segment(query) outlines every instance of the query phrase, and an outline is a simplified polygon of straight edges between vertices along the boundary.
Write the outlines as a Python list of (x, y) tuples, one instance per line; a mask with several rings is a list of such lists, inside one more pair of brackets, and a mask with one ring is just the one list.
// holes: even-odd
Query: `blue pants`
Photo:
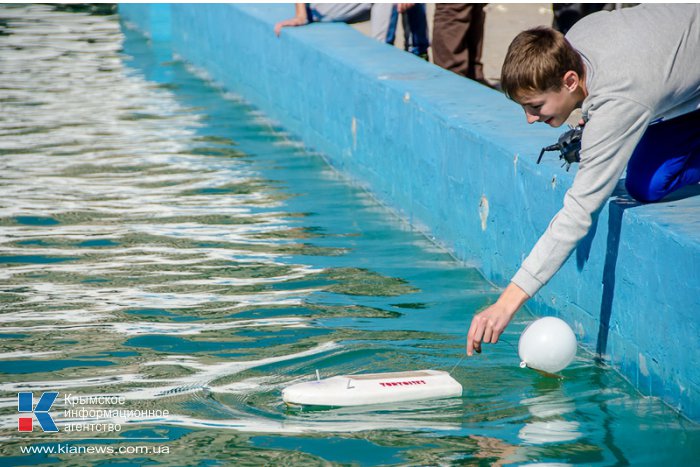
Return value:
[[(404, 40), (405, 50), (417, 55), (427, 54), (429, 45), (426, 9), (425, 4), (421, 3), (416, 3), (413, 7), (409, 8), (403, 16)], [(395, 36), (399, 15), (395, 4), (392, 10), (390, 27), (387, 35), (386, 42), (393, 45), (395, 40)]]
[(629, 194), (637, 200), (644, 203), (655, 202), (684, 186), (700, 182), (700, 109), (687, 114), (649, 126), (635, 149), (627, 167), (626, 187)]
[[(341, 22), (352, 23), (370, 20), (372, 38), (394, 45), (399, 15), (395, 4), (387, 3), (379, 3), (375, 4), (369, 3), (306, 3), (308, 22)], [(404, 29), (406, 50), (417, 55), (426, 54), (429, 46), (427, 19), (425, 4), (419, 3), (408, 9), (404, 15)]]

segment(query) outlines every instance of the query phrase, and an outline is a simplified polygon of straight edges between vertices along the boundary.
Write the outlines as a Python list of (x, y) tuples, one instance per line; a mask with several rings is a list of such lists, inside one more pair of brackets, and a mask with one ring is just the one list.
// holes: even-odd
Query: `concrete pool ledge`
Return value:
[[(553, 154), (540, 165), (534, 164), (541, 147), (555, 141), (561, 130), (528, 126), (519, 107), (501, 94), (364, 36), (345, 24), (326, 24), (284, 29), (279, 39), (272, 33), (275, 22), (293, 15), (293, 5), (193, 4), (122, 4), (118, 7), (123, 20), (155, 41), (169, 41), (176, 54), (207, 73), (215, 82), (243, 97), (287, 128), (308, 146), (322, 152), (332, 166), (362, 186), (463, 261), (477, 265), (487, 279), (504, 287), (561, 205), (575, 172), (566, 173)], [(694, 187), (663, 203), (642, 206), (631, 201), (621, 188), (602, 210), (592, 231), (554, 279), (528, 305), (535, 315), (558, 315), (570, 323), (585, 348), (602, 356), (644, 394), (659, 397), (694, 421), (700, 421), (700, 344), (700, 191)], [(465, 330), (474, 310), (465, 310)]]

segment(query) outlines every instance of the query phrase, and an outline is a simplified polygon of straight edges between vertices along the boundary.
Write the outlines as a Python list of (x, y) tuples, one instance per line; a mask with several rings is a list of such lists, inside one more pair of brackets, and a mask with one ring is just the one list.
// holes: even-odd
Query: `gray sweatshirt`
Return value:
[(611, 12), (601, 12), (583, 18), (565, 36), (584, 58), (588, 95), (582, 105), (583, 116), (587, 121), (582, 138), (581, 161), (572, 185), (565, 195), (562, 209), (556, 214), (512, 280), (531, 297), (556, 273), (591, 227), (593, 214), (599, 210), (611, 195), (635, 148), (649, 124), (662, 118), (668, 119), (700, 108), (700, 4), (647, 4)]

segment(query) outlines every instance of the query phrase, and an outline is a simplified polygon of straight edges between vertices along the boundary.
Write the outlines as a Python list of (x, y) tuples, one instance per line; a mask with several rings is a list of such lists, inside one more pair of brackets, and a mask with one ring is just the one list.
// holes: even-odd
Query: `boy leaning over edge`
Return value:
[(528, 123), (542, 122), (556, 128), (563, 124), (575, 108), (582, 108), (582, 120), (585, 125), (581, 142), (580, 165), (571, 187), (565, 195), (563, 205), (497, 301), (473, 317), (467, 338), (467, 355), (480, 352), (482, 343), (495, 343), (518, 309), (556, 273), (591, 227), (593, 216), (611, 195), (626, 166), (626, 188), (631, 196), (643, 203), (658, 201), (668, 194), (684, 186), (700, 182), (700, 4), (649, 4), (615, 11), (595, 13), (581, 20), (565, 36), (550, 28), (537, 28), (522, 32), (511, 42), (502, 70), (501, 85), (507, 96), (523, 107)]

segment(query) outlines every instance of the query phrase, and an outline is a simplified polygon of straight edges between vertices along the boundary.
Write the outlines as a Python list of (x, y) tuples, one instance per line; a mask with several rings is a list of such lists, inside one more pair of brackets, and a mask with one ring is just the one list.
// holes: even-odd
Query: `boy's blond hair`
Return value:
[(501, 71), (501, 86), (507, 97), (513, 99), (521, 98), (528, 94), (559, 90), (563, 85), (563, 78), (567, 71), (573, 70), (583, 77), (584, 69), (582, 58), (560, 32), (548, 27), (538, 27), (524, 31), (517, 35), (510, 45)]

